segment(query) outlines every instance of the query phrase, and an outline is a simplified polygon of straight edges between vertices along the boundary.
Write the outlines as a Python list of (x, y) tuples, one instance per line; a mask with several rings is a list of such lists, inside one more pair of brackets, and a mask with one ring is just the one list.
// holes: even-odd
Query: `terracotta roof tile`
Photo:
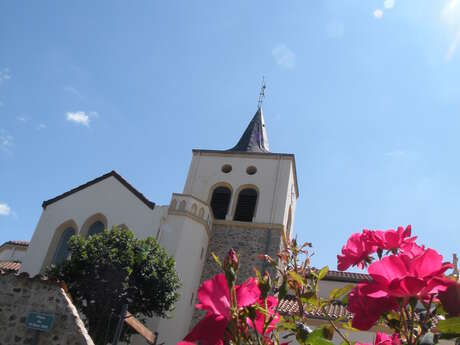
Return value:
[(17, 262), (5, 261), (0, 261), (0, 270), (7, 271), (19, 271), (19, 270), (21, 267), (21, 263)]
[[(346, 306), (338, 304), (331, 304), (326, 306), (323, 310), (317, 309), (306, 311), (306, 315), (308, 318), (323, 319), (327, 319), (328, 317), (334, 320), (340, 318), (350, 319), (353, 316), (346, 310)], [(280, 303), (279, 309), (280, 313), (286, 315), (290, 315), (298, 313), (298, 305), (294, 297), (295, 296), (289, 296)]]
[(367, 281), (371, 280), (371, 279), (370, 275), (362, 273), (348, 272), (346, 272), (330, 270), (327, 274), (325, 278), (325, 280), (336, 281), (348, 282), (352, 282), (357, 283), (363, 281)]

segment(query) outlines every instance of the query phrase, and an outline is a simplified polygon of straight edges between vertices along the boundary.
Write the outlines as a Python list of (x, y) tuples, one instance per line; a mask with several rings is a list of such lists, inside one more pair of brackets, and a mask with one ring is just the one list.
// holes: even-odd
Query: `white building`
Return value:
[(227, 151), (209, 150), (194, 150), (183, 192), (172, 194), (170, 204), (163, 206), (155, 205), (116, 172), (112, 171), (43, 203), (43, 209), (22, 265), (21, 271), (34, 275), (39, 273), (50, 264), (60, 262), (68, 255), (67, 242), (71, 235), (89, 236), (116, 225), (124, 225), (133, 230), (138, 238), (154, 236), (176, 260), (176, 269), (183, 285), (180, 299), (176, 306), (173, 319), (151, 319), (146, 326), (159, 332), (159, 343), (174, 344), (185, 336), (189, 330), (194, 312), (195, 294), (201, 281), (217, 274), (217, 269), (210, 255), (213, 251), (222, 258), (232, 246), (240, 252), (242, 265), (241, 280), (251, 275), (253, 266), (262, 266), (261, 261), (257, 259), (258, 254), (265, 253), (274, 257), (280, 248), (282, 232), (291, 234), (299, 192), (297, 182), (294, 154), (270, 153), (262, 109), (259, 108), (236, 146)]

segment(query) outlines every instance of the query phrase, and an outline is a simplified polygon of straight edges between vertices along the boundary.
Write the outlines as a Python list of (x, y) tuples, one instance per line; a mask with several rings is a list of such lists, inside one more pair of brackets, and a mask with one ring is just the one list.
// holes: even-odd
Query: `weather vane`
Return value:
[(263, 100), (265, 96), (265, 90), (266, 88), (265, 81), (264, 77), (263, 77), (261, 90), (259, 95), (258, 104), (258, 108), (261, 108), (263, 101)]

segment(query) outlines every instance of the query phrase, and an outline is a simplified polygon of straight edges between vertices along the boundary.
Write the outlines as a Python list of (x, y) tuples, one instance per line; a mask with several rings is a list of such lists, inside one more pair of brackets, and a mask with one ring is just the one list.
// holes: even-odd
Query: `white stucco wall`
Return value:
[[(286, 224), (288, 211), (291, 200), (291, 193), (294, 189), (294, 202), (296, 198), (294, 184), (294, 169), (292, 157), (284, 155), (266, 155), (230, 153), (194, 151), (193, 156), (183, 194), (190, 194), (210, 203), (211, 191), (216, 184), (224, 182), (232, 187), (232, 197), (230, 203), (230, 209), (227, 215), (227, 219), (232, 219), (236, 207), (237, 193), (243, 185), (255, 185), (258, 189), (259, 193), (254, 222), (265, 223)], [(247, 175), (246, 168), (253, 165), (258, 169), (255, 175)], [(233, 167), (231, 172), (227, 173), (222, 172), (221, 169), (224, 164), (229, 164)], [(292, 210), (292, 221), (295, 215), (295, 201)]]
[(187, 334), (194, 309), (195, 300), (205, 259), (209, 238), (208, 238), (210, 210), (207, 205), (191, 196), (178, 194), (173, 194), (172, 200), (176, 200), (169, 209), (169, 214), (165, 223), (162, 227), (159, 239), (161, 245), (165, 247), (169, 254), (174, 256), (176, 260), (176, 270), (183, 286), (179, 291), (181, 295), (170, 320), (160, 319), (153, 323), (159, 334), (159, 342), (164, 342), (168, 345), (174, 345)]
[(3, 246), (0, 249), (0, 261), (15, 261), (22, 262), (26, 254), (27, 250), (27, 248), (22, 246), (17, 246), (8, 244)]
[(22, 266), (21, 271), (34, 275), (39, 273), (42, 268), (54, 234), (61, 224), (70, 220), (76, 223), (78, 234), (86, 220), (95, 214), (102, 213), (107, 219), (107, 227), (124, 224), (133, 231), (138, 238), (144, 238), (150, 236), (155, 236), (159, 228), (162, 215), (166, 212), (167, 208), (156, 207), (152, 210), (116, 179), (112, 176), (47, 206), (43, 211), (35, 230)]

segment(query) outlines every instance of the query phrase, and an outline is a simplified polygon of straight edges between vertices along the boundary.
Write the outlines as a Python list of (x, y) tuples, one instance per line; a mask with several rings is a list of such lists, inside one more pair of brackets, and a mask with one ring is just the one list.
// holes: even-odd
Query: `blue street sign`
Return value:
[(36, 330), (43, 331), (49, 331), (52, 327), (54, 322), (55, 316), (55, 315), (43, 313), (34, 312), (30, 312), (26, 320), (26, 327)]

